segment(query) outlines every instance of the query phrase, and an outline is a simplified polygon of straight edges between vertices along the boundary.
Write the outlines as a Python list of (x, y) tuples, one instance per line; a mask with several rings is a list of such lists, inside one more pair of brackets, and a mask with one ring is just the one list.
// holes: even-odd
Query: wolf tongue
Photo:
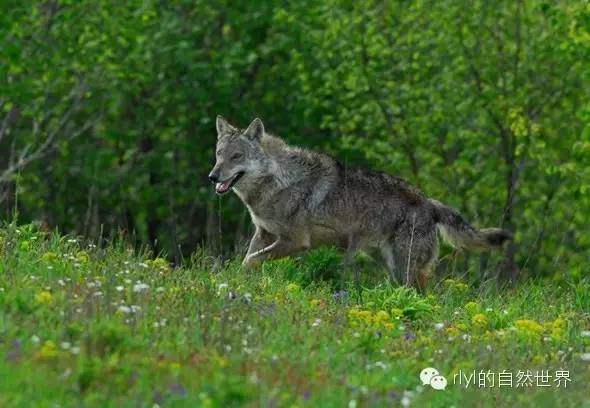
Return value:
[(225, 181), (227, 182), (218, 182), (215, 187), (216, 189), (216, 191), (221, 192), (226, 191), (229, 187), (230, 181)]

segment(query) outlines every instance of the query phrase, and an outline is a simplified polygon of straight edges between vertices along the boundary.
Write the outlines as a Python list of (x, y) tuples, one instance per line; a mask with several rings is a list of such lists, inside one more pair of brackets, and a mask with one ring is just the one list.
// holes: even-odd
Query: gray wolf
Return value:
[(346, 251), (345, 261), (362, 249), (385, 264), (392, 282), (424, 287), (431, 276), (438, 254), (437, 231), (456, 247), (474, 250), (498, 248), (512, 236), (509, 231), (497, 228), (476, 229), (458, 211), (430, 198), (401, 178), (382, 172), (346, 166), (329, 155), (289, 145), (283, 140), (266, 132), (262, 121), (256, 117), (246, 129), (239, 129), (231, 125), (219, 115), (216, 121), (217, 134), (216, 163), (209, 176), (218, 195), (233, 190), (248, 209), (255, 228), (243, 265), (253, 267), (270, 258), (280, 258), (325, 245), (335, 246)]

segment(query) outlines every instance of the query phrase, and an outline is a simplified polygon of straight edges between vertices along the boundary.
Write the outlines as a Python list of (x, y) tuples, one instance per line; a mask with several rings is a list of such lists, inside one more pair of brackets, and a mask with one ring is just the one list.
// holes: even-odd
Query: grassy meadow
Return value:
[[(491, 406), (579, 407), (590, 406), (588, 395), (590, 339), (590, 286), (588, 281), (527, 280), (511, 288), (497, 289), (492, 281), (474, 288), (460, 279), (441, 279), (424, 293), (388, 285), (384, 273), (360, 262), (361, 282), (357, 286), (351, 277), (340, 278), (341, 258), (330, 250), (315, 251), (301, 258), (270, 262), (254, 272), (242, 271), (239, 258), (225, 264), (201, 251), (173, 269), (166, 260), (130, 249), (123, 241), (97, 247), (74, 238), (40, 231), (34, 227), (7, 225), (0, 230), (0, 406), (13, 407), (235, 407), (344, 407), (389, 406), (442, 407)], [(513, 386), (493, 386), (454, 384), (455, 374), (474, 372), (513, 374)], [(419, 373), (426, 367), (436, 367), (449, 383), (444, 391), (421, 384)], [(519, 371), (535, 373), (547, 371), (551, 377), (543, 388), (534, 377), (518, 385)], [(556, 371), (567, 371), (570, 380), (555, 381)]]

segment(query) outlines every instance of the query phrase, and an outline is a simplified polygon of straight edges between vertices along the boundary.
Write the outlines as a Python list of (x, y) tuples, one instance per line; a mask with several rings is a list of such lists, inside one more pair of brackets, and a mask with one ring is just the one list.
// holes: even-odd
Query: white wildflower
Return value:
[(133, 287), (133, 292), (136, 293), (140, 293), (148, 289), (149, 289), (149, 285), (146, 284), (138, 281)]
[(131, 313), (132, 309), (129, 307), (125, 305), (121, 305), (123, 306), (119, 306), (118, 311), (125, 314)]
[(388, 368), (387, 367), (387, 365), (381, 361), (378, 361), (374, 363), (374, 366), (377, 367), (384, 369)]

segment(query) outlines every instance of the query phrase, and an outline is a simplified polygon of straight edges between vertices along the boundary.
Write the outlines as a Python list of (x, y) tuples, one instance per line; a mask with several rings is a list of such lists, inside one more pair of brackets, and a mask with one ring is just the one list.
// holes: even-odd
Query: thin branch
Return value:
[[(18, 172), (31, 163), (44, 157), (54, 149), (57, 136), (73, 112), (70, 109), (62, 118), (58, 127), (54, 129), (48, 138), (30, 154), (27, 152), (32, 148), (30, 144), (26, 146), (24, 150), (19, 154), (19, 158), (0, 174), (0, 184), (4, 183), (10, 180), (14, 173)], [(93, 118), (86, 121), (84, 125), (78, 129), (68, 137), (68, 140), (73, 140), (91, 128), (103, 116), (99, 114)]]

